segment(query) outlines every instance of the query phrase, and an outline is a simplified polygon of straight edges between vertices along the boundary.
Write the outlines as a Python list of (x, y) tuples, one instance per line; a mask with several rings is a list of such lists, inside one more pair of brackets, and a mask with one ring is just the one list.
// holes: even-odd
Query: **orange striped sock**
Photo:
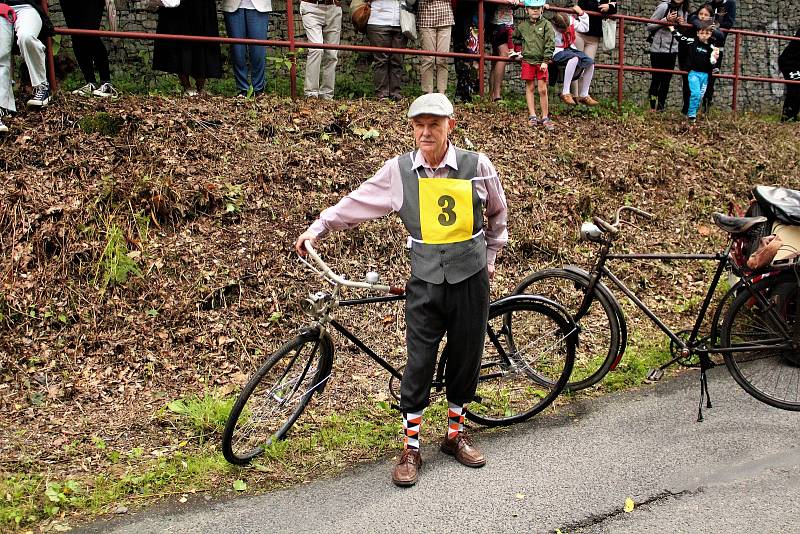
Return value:
[(419, 450), (420, 446), (419, 439), (419, 434), (423, 411), (417, 412), (403, 412), (404, 448)]
[(463, 431), (464, 413), (464, 406), (448, 402), (448, 431), (447, 435), (448, 439), (454, 439), (459, 433)]

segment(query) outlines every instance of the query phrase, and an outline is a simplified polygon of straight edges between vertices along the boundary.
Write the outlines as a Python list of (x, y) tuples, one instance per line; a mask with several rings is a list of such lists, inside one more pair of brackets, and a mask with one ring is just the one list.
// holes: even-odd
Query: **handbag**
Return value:
[(411, 40), (415, 40), (418, 38), (415, 12), (416, 10), (416, 0), (400, 0), (400, 26), (402, 34)]
[(613, 50), (616, 46), (617, 24), (616, 20), (605, 18), (602, 21), (602, 31), (603, 35), (602, 37), (604, 50)]
[(148, 10), (152, 11), (156, 11), (160, 8), (172, 8), (177, 7), (181, 4), (181, 0), (148, 0), (146, 5)]
[(360, 33), (366, 33), (367, 25), (369, 19), (371, 15), (371, 0), (352, 0), (350, 3), (350, 11), (351, 21), (356, 31)]

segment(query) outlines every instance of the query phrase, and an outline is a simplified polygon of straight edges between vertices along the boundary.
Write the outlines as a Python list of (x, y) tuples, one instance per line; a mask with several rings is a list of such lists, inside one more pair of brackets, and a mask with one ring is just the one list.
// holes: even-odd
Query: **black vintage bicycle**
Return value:
[[(224, 456), (231, 464), (244, 465), (259, 455), (274, 441), (284, 439), (315, 394), (322, 394), (331, 377), (335, 345), (330, 331), (337, 331), (391, 374), (389, 389), (392, 396), (399, 401), (399, 384), (403, 374), (333, 317), (336, 308), (358, 306), (404, 300), (404, 289), (378, 284), (378, 273), (368, 273), (365, 282), (347, 280), (332, 271), (307, 240), (305, 246), (316, 267), (303, 259), (305, 264), (334, 286), (332, 292), (316, 292), (302, 303), (302, 309), (311, 319), (310, 323), (266, 360), (243, 388), (232, 408), (223, 433), (222, 447)], [(500, 299), (490, 303), (484, 350), (476, 396), (467, 408), (466, 418), (487, 426), (505, 425), (523, 421), (542, 411), (553, 402), (566, 385), (573, 368), (578, 330), (570, 315), (558, 304), (539, 296), (519, 295)], [(339, 298), (343, 287), (380, 291), (383, 295), (345, 300)], [(446, 361), (439, 360), (432, 388), (439, 390), (446, 387), (443, 378)]]
[[(577, 390), (594, 385), (618, 365), (624, 354), (627, 343), (627, 327), (622, 308), (602, 279), (608, 279), (669, 337), (672, 359), (661, 367), (650, 372), (649, 379), (656, 380), (662, 376), (665, 368), (677, 362), (690, 363), (699, 360), (703, 392), (708, 393), (705, 371), (715, 365), (709, 355), (722, 354), (728, 369), (738, 384), (753, 397), (772, 406), (788, 410), (800, 410), (800, 290), (800, 264), (797, 259), (751, 273), (733, 251), (757, 227), (767, 222), (767, 217), (728, 217), (715, 212), (713, 219), (716, 225), (732, 237), (724, 251), (713, 254), (611, 254), (614, 241), (620, 234), (620, 215), (626, 211), (650, 219), (652, 215), (636, 207), (618, 208), (614, 224), (597, 217), (581, 226), (581, 239), (600, 244), (596, 262), (589, 272), (574, 266), (542, 270), (529, 275), (514, 289), (514, 294), (536, 293), (558, 302), (569, 310), (579, 329), (579, 341), (575, 372), (567, 386), (568, 390)], [(674, 332), (621, 280), (607, 267), (610, 260), (705, 260), (717, 262), (717, 267), (691, 330)], [(710, 323), (710, 331), (701, 331), (720, 281), (728, 270), (739, 279), (719, 301)]]

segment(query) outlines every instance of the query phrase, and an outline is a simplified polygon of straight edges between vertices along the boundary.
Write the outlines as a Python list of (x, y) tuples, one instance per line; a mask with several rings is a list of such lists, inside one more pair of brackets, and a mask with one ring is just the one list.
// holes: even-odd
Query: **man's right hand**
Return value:
[(304, 256), (308, 253), (305, 248), (305, 241), (310, 240), (312, 244), (316, 241), (316, 237), (312, 232), (307, 231), (300, 235), (295, 244), (295, 248), (297, 252), (300, 256)]

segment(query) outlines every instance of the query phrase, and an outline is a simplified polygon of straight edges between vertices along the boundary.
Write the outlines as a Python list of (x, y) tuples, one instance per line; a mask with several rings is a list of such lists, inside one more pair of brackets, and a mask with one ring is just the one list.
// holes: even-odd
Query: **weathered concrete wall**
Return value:
[[(800, 25), (800, 2), (793, 0), (764, 1), (752, 0), (739, 0), (736, 27), (762, 32), (792, 35)], [(742, 41), (742, 75), (778, 77), (777, 58), (786, 42), (746, 36)], [(150, 66), (152, 43), (127, 40), (108, 40), (114, 70), (145, 77), (153, 76)], [(779, 104), (784, 90), (782, 85), (747, 82), (740, 84), (739, 98), (741, 108), (759, 111), (775, 109)], [(145, 0), (117, 0), (120, 30), (155, 32), (156, 16), (144, 8)], [(628, 23), (626, 27), (625, 64), (637, 66), (649, 66), (649, 58), (643, 25)], [(648, 74), (626, 73), (625, 98), (644, 103), (650, 78)], [(273, 0), (274, 11), (270, 19), (270, 38), (286, 39), (288, 34), (285, 0)], [(593, 95), (612, 97), (616, 95), (616, 72), (598, 70), (593, 87)], [(629, 0), (620, 8), (623, 14), (649, 17), (659, 2), (655, 0)], [(340, 67), (349, 69), (364, 70), (369, 62), (368, 55), (340, 52)], [(354, 32), (345, 13), (342, 43), (368, 44), (364, 36)], [(721, 105), (729, 105), (731, 100), (731, 81), (718, 80), (716, 101)], [(512, 65), (507, 69), (506, 88), (522, 92), (518, 66)], [(597, 58), (597, 63), (618, 63), (617, 51), (601, 51)], [(723, 68), (724, 73), (732, 71), (734, 39), (727, 41), (727, 59)], [(305, 38), (298, 10), (299, 0), (295, 4), (295, 34), (300, 40)], [(58, 3), (52, 0), (51, 10), (56, 26), (64, 26)], [(678, 102), (681, 83), (676, 77), (673, 81), (671, 101)], [(224, 36), (224, 27), (220, 10), (220, 30)], [(280, 54), (283, 50), (269, 50), (268, 54)], [(563, 0), (552, 4), (568, 5)], [(418, 83), (414, 74), (410, 83)], [(523, 10), (518, 10), (518, 16), (524, 16)], [(415, 64), (417, 58), (409, 58)]]

